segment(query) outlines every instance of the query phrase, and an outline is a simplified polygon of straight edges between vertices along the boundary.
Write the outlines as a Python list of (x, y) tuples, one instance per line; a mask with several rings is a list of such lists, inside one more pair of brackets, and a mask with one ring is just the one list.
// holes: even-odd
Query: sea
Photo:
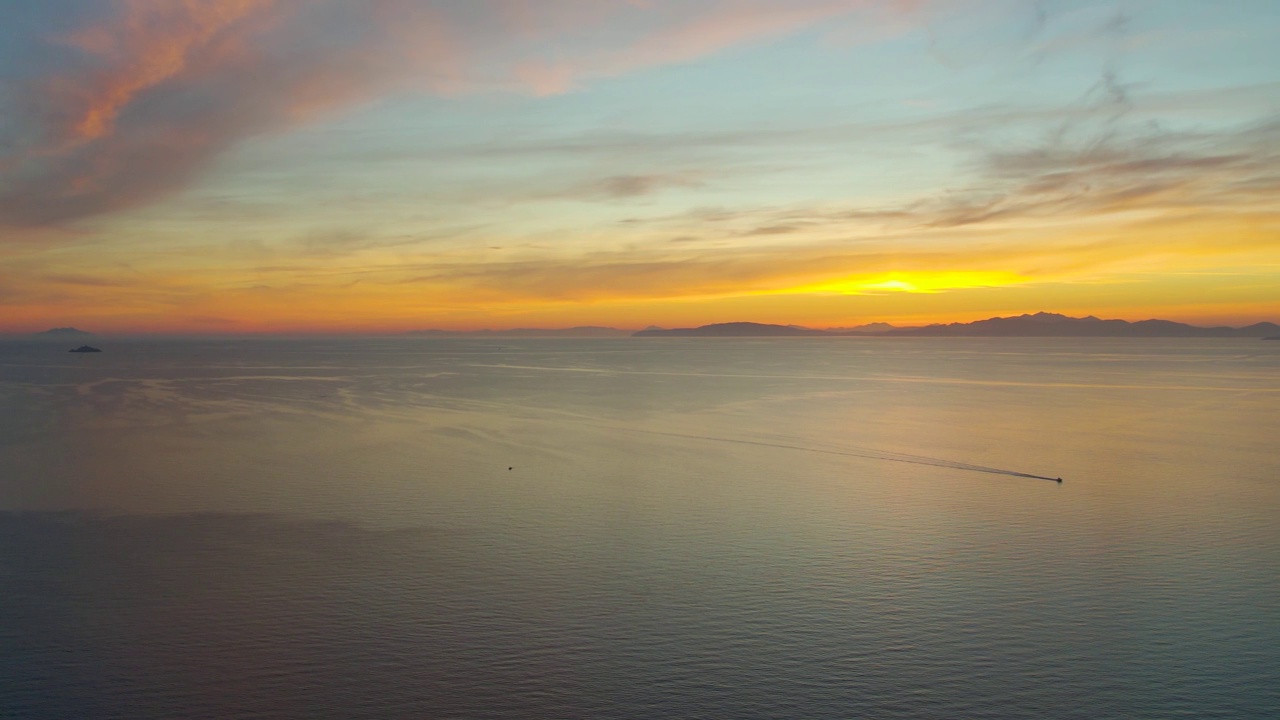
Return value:
[(737, 719), (770, 718), (1280, 718), (1280, 343), (1248, 339), (821, 338), (101, 340), (102, 354), (73, 354), (57, 343), (0, 342), (0, 718), (537, 718)]

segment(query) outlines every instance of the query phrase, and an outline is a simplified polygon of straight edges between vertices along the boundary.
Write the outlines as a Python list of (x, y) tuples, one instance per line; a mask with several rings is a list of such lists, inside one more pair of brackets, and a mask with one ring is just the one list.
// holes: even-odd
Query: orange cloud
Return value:
[(788, 34), (829, 19), (877, 6), (904, 7), (902, 2), (870, 2), (866, 0), (830, 0), (811, 2), (775, 2), (771, 0), (750, 0), (745, 2), (714, 4), (704, 11), (674, 24), (663, 31), (644, 38), (611, 60), (613, 71), (618, 72), (633, 68), (684, 62), (735, 46), (769, 37)]
[(830, 0), (795, 4), (767, 1), (665, 3), (497, 0), (481, 5), (404, 0), (358, 3), (334, 0), (282, 3), (271, 0), (119, 0), (106, 20), (55, 39), (82, 52), (81, 63), (36, 80), (7, 120), (18, 127), (10, 153), (0, 159), (0, 225), (50, 225), (142, 204), (183, 187), (211, 158), (246, 137), (290, 127), (395, 91), (461, 92), (502, 90), (550, 94), (564, 92), (594, 79), (697, 58), (734, 46), (793, 33), (858, 11), (911, 7), (901, 0)]
[(65, 38), (65, 42), (95, 56), (100, 69), (82, 82), (64, 81), (58, 84), (76, 86), (80, 107), (75, 109), (70, 126), (74, 139), (84, 141), (100, 138), (110, 133), (120, 112), (142, 92), (187, 71), (200, 53), (208, 50), (221, 35), (249, 17), (268, 9), (275, 0), (221, 0), (217, 2), (201, 2), (197, 0), (126, 0), (120, 17), (109, 25), (89, 28)]
[(781, 37), (843, 19), (860, 19), (860, 26), (877, 25), (919, 13), (922, 0), (814, 0), (807, 2), (778, 2), (774, 0), (740, 0), (733, 2), (682, 3), (607, 3), (562, 0), (540, 4), (536, 13), (521, 1), (510, 5), (521, 10), (511, 13), (524, 34), (546, 38), (573, 36), (595, 30), (607, 18), (642, 29), (607, 43), (590, 44), (575, 53), (560, 53), (551, 60), (536, 52), (532, 57), (516, 57), (515, 76), (537, 95), (550, 95), (571, 91), (591, 80), (622, 75), (639, 69), (685, 63), (732, 48)]

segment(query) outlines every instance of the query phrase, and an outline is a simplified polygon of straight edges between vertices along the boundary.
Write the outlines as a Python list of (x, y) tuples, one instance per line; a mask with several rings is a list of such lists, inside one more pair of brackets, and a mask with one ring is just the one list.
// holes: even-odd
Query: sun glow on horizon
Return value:
[[(837, 326), (882, 319), (967, 319), (1069, 308), (1114, 317), (1273, 319), (1280, 304), (1280, 74), (1280, 6), (1207, 4), (1178, 0), (1127, 8), (1111, 0), (1068, 0), (1047, 4), (975, 0), (959, 19), (952, 3), (682, 1), (610, 4), (563, 0), (462, 3), (386, 0), (373, 9), (347, 2), (69, 0), (0, 16), (1, 83), (20, 90), (6, 95), (0, 138), (0, 333), (87, 324), (141, 332), (379, 332), (423, 328), (695, 325), (736, 320)], [(1184, 60), (1192, 49), (1203, 61), (1191, 75)]]
[(890, 293), (912, 293), (935, 294), (949, 290), (1002, 287), (1030, 282), (1031, 279), (1016, 273), (1004, 271), (984, 271), (950, 270), (923, 271), (881, 273), (863, 276), (851, 276), (832, 281), (825, 281), (790, 289), (787, 293), (858, 295)]

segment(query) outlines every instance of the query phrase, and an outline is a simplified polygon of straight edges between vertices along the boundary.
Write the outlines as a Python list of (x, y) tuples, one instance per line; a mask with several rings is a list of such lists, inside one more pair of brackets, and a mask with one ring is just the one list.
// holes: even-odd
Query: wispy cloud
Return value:
[[(468, 92), (506, 90), (546, 94), (566, 91), (578, 84), (651, 66), (684, 62), (740, 44), (790, 34), (818, 23), (880, 5), (866, 0), (832, 0), (794, 4), (767, 2), (600, 3), (583, 0), (548, 0), (535, 5), (521, 0), (497, 0), (483, 5), (404, 0), (359, 3), (325, 0), (300, 3), (269, 0), (116, 0), (107, 16), (86, 12), (93, 24), (46, 39), (75, 51), (67, 63), (27, 78), (9, 100), (0, 145), (0, 224), (34, 226), (59, 223), (146, 203), (184, 186), (225, 149), (249, 136), (281, 130), (395, 91)], [(619, 178), (613, 188), (619, 197), (645, 187), (643, 180)]]
[(52, 78), (46, 89), (66, 114), (66, 126), (54, 132), (71, 144), (95, 140), (111, 133), (122, 111), (147, 91), (175, 77), (226, 61), (229, 55), (242, 53), (241, 40), (260, 27), (274, 0), (232, 0), (216, 3), (175, 3), (146, 0), (128, 0), (122, 4), (122, 15), (109, 26), (92, 26), (60, 40), (90, 55), (96, 67), (88, 76)]
[[(700, 210), (635, 221), (696, 230), (702, 224), (744, 237), (803, 231), (946, 229), (970, 226), (1076, 222), (1100, 215), (1141, 212), (1152, 213), (1204, 211), (1277, 212), (1272, 193), (1280, 179), (1280, 115), (1225, 128), (1170, 130), (1150, 120), (1152, 110), (1191, 103), (1181, 96), (1135, 96), (1113, 73), (1107, 72), (1083, 98), (1051, 113), (1039, 108), (986, 108), (930, 118), (916, 125), (819, 128), (806, 135), (759, 135), (747, 143), (839, 142), (836, 137), (855, 137), (857, 143), (905, 142), (914, 137), (945, 137), (969, 172), (952, 187), (928, 191), (892, 203), (868, 204), (850, 201), (817, 206)], [(1235, 98), (1234, 93), (1202, 93), (1198, 102)], [(1280, 86), (1264, 85), (1254, 90), (1280, 100)], [(1018, 140), (1007, 137), (1015, 129)]]

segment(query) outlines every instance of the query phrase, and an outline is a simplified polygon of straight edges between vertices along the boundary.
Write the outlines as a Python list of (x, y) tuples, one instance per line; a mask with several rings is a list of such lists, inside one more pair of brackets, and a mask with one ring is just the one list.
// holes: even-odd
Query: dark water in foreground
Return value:
[[(61, 718), (861, 718), (1280, 718), (1280, 343), (1238, 340), (824, 340), (436, 340), (111, 344), (102, 355), (70, 355), (62, 348), (0, 343), (0, 717)], [(1066, 478), (1063, 485), (1001, 471)]]

